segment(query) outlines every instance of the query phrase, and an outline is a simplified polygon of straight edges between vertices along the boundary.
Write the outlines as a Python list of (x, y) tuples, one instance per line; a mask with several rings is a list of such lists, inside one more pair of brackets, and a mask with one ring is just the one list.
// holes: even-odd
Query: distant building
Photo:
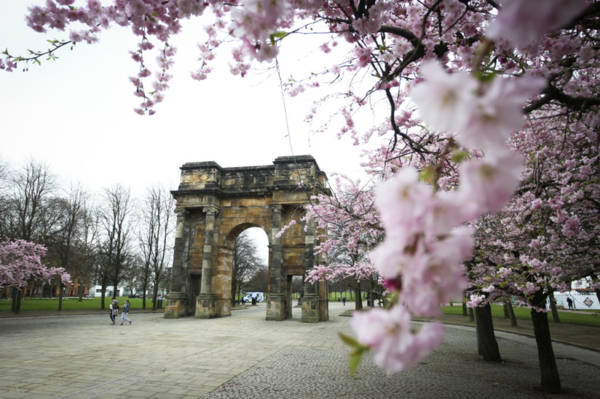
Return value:
[[(565, 309), (569, 309), (567, 298), (570, 298), (573, 302), (573, 306), (574, 310), (585, 310), (592, 309), (596, 310), (600, 309), (600, 304), (594, 290), (591, 285), (591, 280), (590, 277), (571, 282), (571, 290), (563, 292), (555, 292), (554, 295), (557, 306)], [(549, 309), (549, 300), (547, 306)]]

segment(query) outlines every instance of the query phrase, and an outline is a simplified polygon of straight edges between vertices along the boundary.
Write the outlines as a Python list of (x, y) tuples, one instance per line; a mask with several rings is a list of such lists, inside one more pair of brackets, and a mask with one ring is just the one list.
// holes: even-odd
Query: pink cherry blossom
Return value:
[(524, 77), (519, 79), (511, 79), (497, 78), (493, 80), (483, 95), (471, 97), (470, 109), (466, 111), (468, 118), (463, 126), (456, 130), (457, 140), (468, 148), (482, 149), (489, 157), (493, 157), (497, 153), (502, 154), (512, 133), (522, 127), (525, 122), (522, 109), (527, 100), (537, 94), (546, 84), (544, 79)]
[(352, 328), (356, 331), (358, 340), (362, 344), (368, 346), (374, 351), (373, 360), (375, 364), (385, 369), (388, 374), (394, 373), (405, 370), (419, 362), (432, 350), (441, 344), (443, 337), (443, 326), (438, 323), (425, 323), (416, 334), (412, 332), (409, 313), (401, 306), (397, 305), (389, 311), (378, 309), (373, 309), (367, 312), (355, 312), (351, 321)]
[(23, 240), (15, 240), (13, 241), (5, 241), (0, 243), (0, 289), (6, 287), (22, 288), (32, 281), (39, 280), (44, 280), (48, 281), (58, 275), (64, 283), (70, 282), (70, 275), (62, 268), (48, 268), (41, 262), (46, 253), (46, 249), (44, 246)]
[(424, 80), (413, 88), (410, 93), (411, 100), (418, 106), (422, 119), (432, 128), (441, 132), (456, 132), (462, 129), (467, 122), (467, 118), (473, 105), (473, 96), (477, 86), (476, 82), (467, 72), (457, 72), (449, 74), (435, 61), (424, 62), (421, 68), (422, 75)]
[(525, 48), (540, 39), (543, 34), (557, 29), (567, 24), (585, 8), (587, 4), (585, 0), (501, 0), (501, 7), (497, 17), (490, 25), (487, 31), (487, 36), (493, 39), (504, 39), (521, 48)]

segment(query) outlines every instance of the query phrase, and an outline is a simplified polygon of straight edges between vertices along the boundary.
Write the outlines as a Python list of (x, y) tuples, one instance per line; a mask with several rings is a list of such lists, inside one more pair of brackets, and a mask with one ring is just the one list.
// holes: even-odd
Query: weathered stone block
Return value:
[(268, 295), (267, 304), (267, 309), (266, 320), (270, 320), (279, 321), (286, 319), (286, 307), (285, 296), (282, 294), (274, 294), (272, 293)]
[(301, 318), (302, 322), (315, 323), (320, 321), (319, 308), (319, 295), (307, 295), (305, 294), (302, 300), (302, 314)]
[(186, 302), (187, 298), (185, 294), (180, 292), (172, 292), (167, 296), (164, 314), (164, 318), (175, 318), (184, 317), (186, 314)]
[(231, 316), (231, 298), (224, 298), (222, 299), (216, 299), (216, 313), (218, 317), (222, 317)]
[(212, 318), (218, 316), (216, 306), (216, 296), (211, 294), (203, 294), (201, 293), (198, 297), (196, 303), (196, 307), (195, 318)]

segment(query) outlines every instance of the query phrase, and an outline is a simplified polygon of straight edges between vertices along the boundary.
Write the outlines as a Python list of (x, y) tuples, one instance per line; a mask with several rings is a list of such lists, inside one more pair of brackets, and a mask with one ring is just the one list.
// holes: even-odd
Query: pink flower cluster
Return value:
[(545, 80), (527, 76), (520, 78), (496, 78), (487, 84), (479, 81), (466, 72), (447, 73), (437, 62), (429, 61), (423, 64), (421, 70), (424, 81), (414, 87), (409, 95), (418, 107), (422, 117), (430, 127), (440, 132), (453, 135), (459, 143), (468, 148), (483, 150), (492, 159), (504, 156), (508, 150), (507, 141), (512, 133), (523, 126), (525, 121), (522, 112), (522, 107), (526, 100), (539, 92), (545, 84)]
[(39, 280), (49, 280), (57, 276), (61, 277), (61, 282), (66, 283), (70, 282), (70, 275), (65, 272), (63, 268), (48, 268), (42, 264), (41, 258), (46, 255), (46, 249), (44, 246), (23, 240), (15, 240), (0, 243), (0, 289), (6, 287), (22, 288), (32, 281)]
[(428, 355), (431, 350), (439, 346), (443, 339), (443, 326), (438, 323), (428, 323), (423, 325), (417, 333), (413, 333), (410, 322), (410, 315), (403, 306), (397, 305), (389, 311), (377, 309), (362, 313), (355, 313), (351, 321), (351, 326), (357, 334), (358, 341), (374, 350), (373, 360), (375, 364), (385, 369), (388, 374), (399, 372), (408, 368), (419, 362)]
[(454, 203), (449, 195), (435, 195), (432, 185), (419, 181), (417, 170), (408, 167), (401, 170), (396, 176), (379, 187), (376, 193), (376, 203), (386, 232), (385, 239), (371, 254), (371, 259), (384, 279), (402, 279), (401, 299), (413, 314), (431, 316), (439, 314), (439, 303), (461, 294), (466, 285), (462, 263), (470, 254), (473, 244), (469, 231), (465, 228), (454, 228), (464, 221), (458, 203)]
[[(424, 121), (435, 129), (453, 135), (458, 142), (469, 150), (483, 150), (484, 158), (462, 162), (459, 175), (460, 185), (456, 190), (435, 191), (433, 186), (420, 180), (418, 172), (413, 167), (403, 167), (394, 177), (380, 186), (376, 194), (376, 202), (385, 231), (385, 240), (371, 253), (371, 259), (384, 279), (400, 281), (399, 301), (385, 317), (386, 323), (396, 323), (394, 328), (386, 328), (374, 337), (363, 334), (359, 324), (370, 317), (381, 318), (379, 310), (374, 316), (360, 315), (353, 325), (362, 344), (369, 346), (375, 351), (374, 357), (389, 371), (400, 370), (412, 360), (408, 352), (397, 353), (388, 346), (390, 342), (399, 347), (412, 347), (420, 354), (433, 349), (418, 340), (413, 340), (402, 331), (410, 330), (410, 318), (405, 312), (393, 310), (404, 306), (413, 315), (434, 316), (440, 313), (440, 304), (461, 295), (467, 284), (463, 262), (472, 256), (473, 240), (470, 229), (461, 225), (486, 213), (500, 210), (511, 197), (519, 182), (522, 165), (519, 157), (511, 151), (507, 143), (510, 134), (524, 124), (521, 109), (526, 99), (542, 87), (542, 81), (523, 77), (519, 81), (499, 78), (485, 84), (465, 73), (448, 74), (437, 64), (429, 62), (422, 67), (423, 79), (411, 92), (412, 99), (419, 107)], [(481, 297), (471, 299), (471, 304), (481, 303)]]
[(487, 31), (487, 37), (498, 40), (506, 40), (513, 45), (520, 48), (526, 48), (539, 40), (546, 32), (554, 30), (568, 23), (582, 11), (587, 5), (586, 0), (531, 0), (527, 1), (517, 0), (502, 0), (500, 10), (497, 17), (490, 25)]

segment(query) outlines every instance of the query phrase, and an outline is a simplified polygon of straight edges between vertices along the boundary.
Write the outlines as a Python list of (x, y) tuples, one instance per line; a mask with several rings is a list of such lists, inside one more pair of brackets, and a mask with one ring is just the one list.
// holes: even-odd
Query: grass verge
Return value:
[[(24, 298), (21, 304), (21, 311), (58, 311), (58, 298)], [(78, 298), (63, 298), (63, 310), (67, 311), (72, 310), (100, 310), (101, 298), (85, 298), (80, 302)], [(117, 297), (118, 301), (121, 307), (128, 298), (131, 303), (131, 310), (142, 309), (142, 298), (137, 298)], [(7, 299), (0, 299), (0, 312), (10, 312), (11, 306), (11, 300)], [(152, 308), (152, 299), (146, 298), (146, 308)], [(105, 309), (108, 309), (112, 298), (105, 298)]]
[[(561, 324), (562, 323), (600, 327), (600, 313), (596, 312), (588, 312), (558, 311)], [(516, 318), (520, 320), (531, 320), (530, 312), (529, 308), (513, 306), (513, 307)], [(443, 306), (442, 310), (444, 314), (453, 315), (462, 315), (462, 306)], [(494, 318), (503, 318), (504, 316), (503, 305), (492, 305), (492, 314)], [(549, 312), (548, 317), (550, 323), (553, 324), (554, 322), (551, 314)]]

